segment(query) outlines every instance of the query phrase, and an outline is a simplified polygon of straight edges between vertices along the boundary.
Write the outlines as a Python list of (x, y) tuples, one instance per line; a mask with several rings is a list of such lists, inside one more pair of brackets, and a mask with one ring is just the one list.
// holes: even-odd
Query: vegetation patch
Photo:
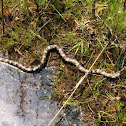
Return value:
[[(41, 61), (41, 57), (45, 48), (49, 45), (56, 44), (61, 47), (62, 47), (66, 55), (79, 61), (85, 68), (89, 69), (92, 64), (106, 43), (109, 42), (106, 50), (99, 59), (95, 65), (93, 69), (101, 69), (106, 72), (111, 73), (118, 71), (124, 67), (126, 63), (126, 1), (124, 0), (63, 0), (21, 0), (23, 1), (15, 0), (4, 0), (3, 5), (4, 13), (0, 12), (0, 33), (1, 31), (0, 40), (0, 48), (5, 56), (22, 64), (26, 64), (27, 67), (33, 65), (38, 65)], [(82, 113), (85, 122), (90, 125), (103, 125), (122, 126), (126, 124), (126, 76), (125, 72), (121, 77), (114, 79), (107, 78), (100, 75), (89, 75), (85, 80), (79, 87), (75, 93), (73, 98), (66, 104), (81, 107)], [(54, 65), (57, 66), (55, 70), (56, 79), (54, 81), (54, 92), (52, 95), (52, 100), (56, 100), (60, 104), (62, 105), (72, 92), (76, 84), (84, 73), (82, 73), (73, 65), (64, 63), (57, 54), (53, 53), (49, 60), (48, 66)], [(2, 9), (1, 5), (0, 9)]]

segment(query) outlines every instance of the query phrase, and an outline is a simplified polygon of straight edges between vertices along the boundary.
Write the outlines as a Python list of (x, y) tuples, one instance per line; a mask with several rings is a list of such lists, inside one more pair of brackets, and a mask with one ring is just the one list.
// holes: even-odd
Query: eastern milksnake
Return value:
[[(33, 68), (29, 67), (28, 68), (14, 61), (3, 58), (0, 58), (0, 62), (2, 62), (7, 63), (16, 67), (22, 70), (22, 71), (29, 72), (35, 72), (43, 70), (41, 69), (45, 67), (48, 59), (48, 57), (51, 51), (54, 50), (58, 52), (60, 56), (64, 61), (72, 64), (76, 66), (80, 71), (85, 73), (88, 72), (88, 69), (85, 68), (81, 65), (80, 64), (77, 60), (70, 58), (68, 58), (60, 47), (56, 45), (51, 45), (49, 46), (44, 50), (41, 62), (38, 66), (34, 67)], [(103, 71), (99, 69), (92, 69), (90, 73), (95, 74), (100, 74), (109, 78), (115, 78), (119, 77), (124, 70), (126, 70), (126, 67), (123, 68), (123, 69), (113, 74), (108, 73)]]

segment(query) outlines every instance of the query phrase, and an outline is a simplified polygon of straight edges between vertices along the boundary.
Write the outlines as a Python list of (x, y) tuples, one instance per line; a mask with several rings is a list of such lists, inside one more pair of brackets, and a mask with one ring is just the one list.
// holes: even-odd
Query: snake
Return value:
[(101, 70), (102, 69), (93, 69), (89, 72), (89, 70), (83, 67), (77, 60), (67, 57), (63, 50), (62, 49), (62, 48), (57, 45), (49, 45), (49, 47), (48, 45), (44, 51), (43, 50), (43, 55), (41, 61), (39, 65), (32, 67), (26, 67), (19, 63), (15, 61), (0, 57), (0, 62), (3, 62), (9, 64), (18, 68), (25, 72), (28, 72), (29, 73), (41, 71), (45, 66), (46, 68), (47, 61), (48, 63), (48, 58), (50, 54), (50, 52), (56, 51), (58, 53), (62, 60), (68, 63), (72, 64), (80, 71), (86, 73), (88, 72), (91, 74), (97, 74), (102, 75), (109, 78), (116, 78), (122, 75), (121, 74), (121, 73), (126, 70), (126, 67), (122, 68), (121, 70), (116, 72), (116, 73), (111, 74)]

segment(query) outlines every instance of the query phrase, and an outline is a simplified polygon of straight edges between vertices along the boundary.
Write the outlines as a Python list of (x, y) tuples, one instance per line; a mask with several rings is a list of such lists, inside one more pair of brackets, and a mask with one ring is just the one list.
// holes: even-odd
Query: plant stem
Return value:
[(80, 85), (90, 72), (97, 61), (101, 55), (105, 50), (109, 43), (110, 42), (108, 42), (99, 54), (91, 66), (87, 73), (85, 73), (85, 75), (81, 77), (81, 78), (74, 88), (74, 90), (69, 97), (65, 102), (58, 112), (56, 114), (48, 125), (49, 126), (50, 126), (55, 119), (62, 110), (66, 105), (69, 100), (70, 100), (77, 89)]

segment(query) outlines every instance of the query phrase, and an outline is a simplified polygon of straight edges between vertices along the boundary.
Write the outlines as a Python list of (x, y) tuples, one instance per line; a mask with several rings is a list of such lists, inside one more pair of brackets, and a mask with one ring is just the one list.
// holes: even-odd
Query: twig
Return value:
[(50, 126), (51, 125), (54, 120), (55, 120), (58, 115), (66, 105), (67, 103), (71, 98), (79, 86), (87, 76), (90, 72), (98, 59), (104, 51), (109, 43), (109, 41), (105, 46), (97, 57), (94, 62), (91, 66), (87, 73), (86, 72), (84, 76), (82, 76), (82, 77), (79, 81), (74, 88), (74, 90), (66, 101), (60, 109), (56, 114), (49, 124), (47, 125)]

